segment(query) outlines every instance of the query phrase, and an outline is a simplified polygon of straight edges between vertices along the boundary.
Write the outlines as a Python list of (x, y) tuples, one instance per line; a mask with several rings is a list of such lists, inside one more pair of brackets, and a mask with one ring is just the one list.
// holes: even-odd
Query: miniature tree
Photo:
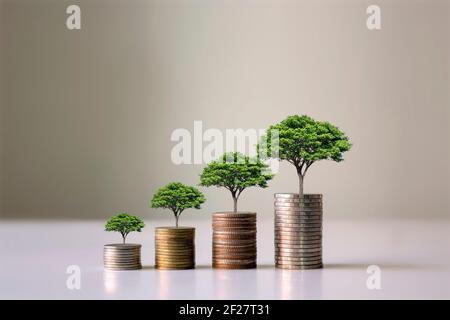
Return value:
[(185, 185), (181, 183), (177, 182), (173, 182), (159, 189), (154, 195), (151, 201), (151, 208), (163, 208), (170, 209), (173, 213), (175, 217), (176, 221), (176, 227), (178, 227), (178, 223), (179, 217), (184, 210), (191, 208), (200, 209), (202, 204), (205, 202), (205, 197), (199, 190), (194, 187)]
[(273, 178), (273, 174), (271, 174), (269, 167), (259, 159), (247, 157), (237, 152), (232, 153), (226, 153), (217, 160), (210, 163), (206, 166), (200, 176), (200, 185), (208, 187), (210, 186), (223, 187), (230, 191), (234, 205), (234, 212), (237, 212), (237, 206), (238, 200), (241, 194), (246, 188), (255, 186), (263, 188), (267, 187), (267, 182)]
[[(294, 115), (288, 117), (279, 123), (270, 127), (262, 138), (258, 146), (259, 150), (259, 155), (265, 155), (271, 157), (274, 153), (278, 159), (287, 161), (295, 166), (299, 180), (299, 197), (303, 198), (303, 189), (304, 179), (307, 172), (311, 165), (320, 160), (332, 160), (338, 162), (343, 160), (342, 154), (350, 150), (352, 145), (346, 135), (335, 126), (327, 122), (323, 122), (317, 121), (306, 115)], [(271, 135), (278, 135), (278, 139), (272, 139)], [(278, 141), (276, 146), (273, 141)]]
[(145, 226), (145, 225), (141, 218), (131, 215), (127, 213), (122, 213), (117, 215), (110, 218), (107, 222), (105, 226), (105, 231), (112, 231), (119, 232), (122, 236), (124, 245), (128, 234), (135, 231), (140, 232)]

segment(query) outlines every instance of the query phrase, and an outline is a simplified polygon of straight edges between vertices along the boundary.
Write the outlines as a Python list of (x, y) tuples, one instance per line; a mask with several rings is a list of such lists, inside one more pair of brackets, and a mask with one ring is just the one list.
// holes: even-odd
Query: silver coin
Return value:
[(275, 226), (285, 227), (302, 228), (322, 228), (322, 223), (308, 222), (293, 222), (281, 220), (275, 220)]
[(291, 223), (279, 222), (275, 222), (274, 227), (277, 228), (296, 229), (306, 229), (307, 231), (311, 231), (311, 229), (315, 229), (322, 230), (322, 224), (318, 224), (298, 223), (299, 224)]
[(322, 238), (322, 232), (308, 233), (303, 232), (299, 232), (285, 231), (275, 230), (274, 237), (275, 235), (275, 239), (279, 239), (284, 240), (282, 239), (289, 240), (317, 240)]
[(303, 261), (313, 260), (317, 260), (322, 259), (322, 255), (320, 252), (319, 254), (297, 255), (275, 255), (275, 260), (282, 260), (284, 259), (286, 261), (296, 261), (296, 260), (300, 261), (305, 260)]
[(299, 228), (279, 227), (275, 227), (274, 231), (277, 233), (279, 232), (284, 233), (288, 233), (298, 235), (308, 235), (312, 233), (317, 234), (317, 233), (321, 233), (321, 229), (313, 228), (306, 229), (304, 228)]
[(117, 243), (115, 244), (107, 244), (103, 246), (106, 248), (114, 248), (119, 249), (136, 248), (140, 248), (141, 246), (140, 244), (124, 243), (126, 244), (121, 243)]
[(299, 261), (281, 260), (274, 260), (276, 266), (277, 265), (290, 265), (301, 266), (314, 265), (318, 265), (323, 263), (323, 260), (319, 259), (315, 260), (307, 261)]
[(276, 198), (299, 198), (299, 194), (295, 193), (275, 193), (274, 196)]
[(322, 267), (322, 261), (317, 261), (313, 263), (303, 263), (293, 262), (295, 263), (280, 261), (275, 261), (275, 266), (279, 268), (283, 268), (284, 267), (292, 269), (303, 269), (307, 267), (320, 268)]
[(119, 252), (104, 250), (103, 252), (104, 254), (121, 255), (140, 255), (140, 251), (125, 251)]
[(104, 267), (107, 268), (111, 269), (114, 268), (118, 269), (129, 268), (137, 268), (141, 267), (141, 265), (135, 264), (104, 264)]
[(320, 202), (297, 202), (279, 201), (277, 200), (273, 203), (275, 207), (293, 207), (298, 208), (311, 209), (322, 208), (322, 203)]
[(105, 260), (118, 261), (136, 261), (140, 260), (140, 257), (121, 257), (107, 256), (103, 256), (104, 261)]
[(286, 247), (291, 246), (293, 247), (298, 246), (306, 246), (313, 245), (317, 246), (318, 245), (322, 245), (322, 244), (321, 240), (307, 241), (288, 242), (288, 241), (283, 242), (278, 240), (279, 239), (275, 239), (275, 245), (278, 246), (282, 246)]
[(299, 204), (301, 200), (298, 198), (275, 198), (274, 201), (276, 203), (280, 203), (285, 204), (283, 203), (290, 204), (294, 204), (298, 205)]
[(300, 212), (306, 214), (310, 214), (310, 212), (323, 212), (323, 208), (319, 207), (303, 207), (301, 208), (297, 206), (284, 206), (276, 204), (274, 207), (275, 212)]
[(293, 258), (277, 257), (275, 260), (276, 263), (285, 263), (304, 264), (315, 264), (323, 262), (321, 257), (301, 258)]
[(314, 225), (321, 226), (323, 225), (322, 220), (309, 220), (289, 219), (284, 219), (277, 217), (274, 220), (275, 224), (279, 224), (281, 225), (285, 224), (302, 225)]
[(315, 247), (320, 248), (322, 247), (322, 243), (318, 242), (319, 243), (307, 243), (307, 244), (303, 242), (280, 242), (280, 240), (276, 239), (275, 240), (274, 248), (295, 248), (303, 246), (317, 246)]
[(276, 245), (275, 244), (274, 248), (276, 252), (289, 252), (302, 253), (315, 252), (322, 251), (322, 246), (317, 246), (310, 248), (299, 248), (286, 246), (280, 247)]
[(140, 262), (134, 263), (114, 263), (106, 262), (105, 261), (104, 266), (113, 267), (131, 267), (140, 266), (141, 264)]
[(315, 216), (320, 215), (320, 217), (323, 213), (322, 209), (318, 210), (303, 210), (293, 207), (280, 207), (275, 209), (274, 213), (277, 215), (298, 216)]
[(305, 266), (289, 265), (285, 265), (279, 264), (281, 265), (276, 265), (276, 268), (282, 269), (293, 270), (302, 270), (319, 269), (324, 267), (322, 266), (324, 265), (320, 264), (313, 266)]
[(282, 258), (287, 259), (297, 259), (301, 258), (310, 259), (317, 259), (321, 258), (321, 254), (317, 254), (297, 255), (286, 255), (279, 254), (275, 255), (275, 260)]
[(322, 214), (318, 213), (314, 214), (310, 214), (306, 215), (298, 212), (297, 213), (279, 212), (276, 212), (274, 216), (276, 220), (287, 221), (292, 220), (296, 222), (296, 221), (313, 222), (315, 221), (320, 222), (322, 221)]
[(307, 237), (297, 236), (291, 236), (289, 237), (285, 236), (281, 236), (275, 235), (274, 240), (278, 243), (303, 243), (307, 241), (317, 241), (322, 240), (322, 237), (320, 236)]
[(317, 198), (322, 199), (323, 197), (323, 195), (321, 194), (304, 194), (303, 197), (305, 199), (315, 199)]
[(138, 270), (142, 269), (142, 266), (135, 266), (137, 267), (126, 268), (120, 267), (116, 268), (110, 267), (104, 267), (105, 270), (110, 271), (115, 271), (113, 272), (120, 271), (127, 271)]
[(276, 236), (283, 237), (283, 236), (290, 237), (302, 237), (321, 236), (323, 232), (319, 231), (308, 232), (306, 231), (300, 231), (284, 230), (276, 229), (275, 232)]
[(294, 250), (296, 252), (295, 250), (316, 249), (319, 250), (322, 250), (322, 246), (319, 244), (311, 245), (311, 247), (309, 247), (309, 245), (300, 245), (291, 245), (279, 244), (275, 244), (274, 246), (274, 250), (277, 252), (284, 252), (279, 250)]
[(286, 214), (280, 213), (282, 214), (275, 213), (274, 217), (275, 221), (291, 221), (294, 223), (300, 222), (301, 223), (322, 223), (322, 215), (318, 216), (311, 216), (292, 214)]
[(104, 255), (103, 257), (104, 259), (115, 260), (136, 260), (140, 259), (140, 256), (131, 257), (127, 257), (113, 256)]
[[(313, 261), (314, 262), (320, 262), (322, 261), (322, 257), (320, 256), (309, 256), (305, 257), (295, 256), (284, 256), (278, 255), (277, 257), (276, 255), (274, 261), (277, 262), (289, 263), (293, 263), (297, 264), (304, 263)], [(307, 260), (301, 260), (301, 258), (305, 259)]]
[(123, 257), (113, 256), (103, 255), (104, 260), (105, 259), (112, 260), (136, 260), (140, 259), (140, 256), (130, 257)]
[(279, 202), (275, 201), (274, 203), (274, 207), (277, 208), (279, 207), (284, 208), (288, 208), (292, 207), (295, 208), (300, 208), (299, 203), (289, 202)]
[(275, 255), (276, 258), (297, 259), (314, 259), (322, 256), (322, 252), (321, 250), (312, 252), (281, 252), (277, 250), (275, 250), (276, 254)]
[(322, 222), (307, 222), (303, 221), (299, 222), (295, 222), (287, 220), (285, 220), (275, 219), (274, 223), (274, 227), (289, 227), (312, 228), (322, 228), (323, 226)]

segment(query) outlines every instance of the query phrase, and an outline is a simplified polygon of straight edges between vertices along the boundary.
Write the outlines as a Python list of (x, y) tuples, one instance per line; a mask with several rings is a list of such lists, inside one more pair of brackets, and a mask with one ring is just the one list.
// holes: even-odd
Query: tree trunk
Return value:
[(237, 211), (237, 202), (238, 200), (236, 196), (233, 196), (234, 208), (234, 213), (238, 212)]
[(303, 184), (304, 178), (301, 173), (298, 173), (299, 183), (299, 195), (300, 199), (302, 199), (304, 194), (303, 189)]
[(179, 216), (177, 215), (175, 215), (176, 223), (176, 228), (178, 228), (178, 224)]
[(122, 235), (123, 239), (123, 244), (125, 244), (126, 239), (126, 235)]

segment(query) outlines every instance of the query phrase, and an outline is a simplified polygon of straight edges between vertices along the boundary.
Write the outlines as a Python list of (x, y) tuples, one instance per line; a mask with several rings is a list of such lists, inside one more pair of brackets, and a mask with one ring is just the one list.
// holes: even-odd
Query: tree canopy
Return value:
[[(343, 153), (350, 150), (352, 145), (346, 135), (335, 126), (327, 122), (317, 121), (310, 117), (305, 115), (294, 115), (288, 117), (279, 123), (269, 127), (265, 134), (262, 138), (259, 147), (259, 153), (269, 155), (277, 154), (278, 159), (287, 161), (295, 166), (299, 179), (299, 194), (303, 197), (303, 180), (306, 173), (312, 164), (320, 160), (332, 160), (338, 162), (343, 160)], [(278, 134), (277, 145), (273, 145), (272, 134)]]
[(124, 212), (110, 218), (106, 223), (105, 227), (105, 231), (113, 231), (118, 232), (122, 235), (123, 243), (125, 243), (127, 235), (132, 232), (136, 231), (137, 232), (141, 232), (145, 225), (142, 219), (136, 216), (131, 215), (125, 212)]
[(178, 228), (178, 221), (179, 217), (184, 210), (191, 208), (200, 209), (202, 204), (205, 202), (205, 197), (197, 188), (190, 186), (177, 182), (173, 182), (157, 190), (153, 197), (151, 201), (151, 208), (163, 208), (170, 209), (173, 213), (175, 217), (176, 221), (176, 225)]
[(272, 179), (273, 175), (267, 165), (259, 159), (249, 157), (237, 152), (226, 153), (217, 160), (210, 163), (204, 168), (200, 176), (200, 185), (208, 187), (210, 186), (223, 187), (230, 191), (234, 202), (234, 211), (237, 212), (237, 202), (240, 195), (246, 188), (255, 186), (263, 188), (267, 187), (268, 181)]

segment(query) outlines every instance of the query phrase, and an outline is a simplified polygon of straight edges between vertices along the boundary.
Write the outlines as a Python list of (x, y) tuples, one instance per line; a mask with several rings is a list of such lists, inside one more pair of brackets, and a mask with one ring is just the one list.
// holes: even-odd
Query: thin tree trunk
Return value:
[(237, 211), (237, 201), (238, 201), (237, 197), (233, 195), (234, 209), (234, 213), (238, 212)]
[(122, 235), (123, 239), (123, 244), (125, 244), (126, 239), (126, 235)]
[(298, 173), (299, 183), (299, 195), (300, 199), (302, 199), (304, 194), (303, 190), (303, 186), (304, 178), (301, 173)]
[(176, 228), (178, 228), (178, 224), (179, 216), (177, 215), (175, 215), (176, 223)]

